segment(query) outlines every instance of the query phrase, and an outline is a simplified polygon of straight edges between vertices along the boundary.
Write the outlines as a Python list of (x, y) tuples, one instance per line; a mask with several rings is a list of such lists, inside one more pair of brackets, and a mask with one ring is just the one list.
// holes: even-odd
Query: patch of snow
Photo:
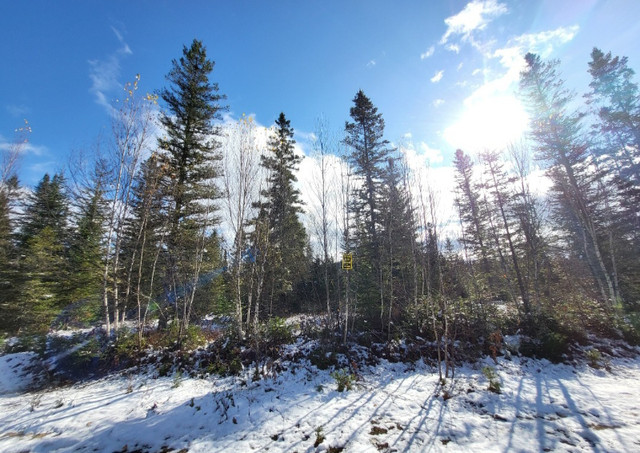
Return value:
[(22, 352), (0, 356), (0, 395), (16, 393), (28, 388), (33, 381), (32, 377), (27, 368), (38, 355), (32, 352)]
[[(330, 371), (320, 371), (305, 362), (284, 362), (284, 371), (267, 379), (252, 381), (252, 369), (246, 369), (240, 377), (202, 379), (171, 377), (153, 379), (152, 374), (113, 377), (45, 392), (0, 396), (0, 452), (94, 451), (157, 451), (165, 447), (177, 450), (185, 448), (190, 452), (309, 452), (326, 451), (331, 447), (344, 447), (347, 452), (410, 451), (484, 452), (493, 451), (638, 451), (640, 435), (640, 358), (627, 358), (611, 360), (611, 372), (603, 373), (586, 366), (555, 365), (545, 361), (515, 357), (510, 361), (499, 358), (497, 366), (491, 359), (456, 368), (456, 377), (440, 387), (436, 370), (422, 362), (413, 364), (381, 362), (359, 370), (359, 379), (353, 391), (338, 393)], [(501, 382), (502, 394), (487, 391), (488, 383), (480, 369), (491, 362)], [(289, 349), (304, 349), (305, 345), (297, 343)], [(317, 447), (318, 432), (325, 438)]]

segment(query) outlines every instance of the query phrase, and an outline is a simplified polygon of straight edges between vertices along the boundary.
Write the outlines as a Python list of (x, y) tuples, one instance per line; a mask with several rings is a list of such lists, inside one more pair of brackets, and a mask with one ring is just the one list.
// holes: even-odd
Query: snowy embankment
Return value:
[[(7, 393), (0, 395), (0, 452), (100, 451), (111, 452), (203, 452), (232, 451), (236, 453), (253, 451), (288, 452), (340, 451), (357, 452), (398, 451), (463, 451), (467, 452), (514, 451), (575, 451), (628, 452), (640, 450), (640, 359), (612, 359), (610, 372), (583, 366), (554, 365), (544, 360), (515, 358), (511, 361), (501, 359), (495, 368), (501, 383), (502, 394), (491, 393), (480, 368), (494, 363), (489, 359), (457, 369), (455, 380), (447, 382), (448, 400), (443, 398), (436, 371), (429, 366), (382, 362), (377, 366), (360, 370), (360, 380), (353, 391), (339, 393), (329, 371), (320, 371), (304, 363), (286, 363), (287, 370), (275, 377), (253, 382), (249, 371), (237, 378), (182, 379), (178, 377), (154, 378), (152, 374), (113, 377), (50, 391), (21, 394)], [(9, 355), (0, 362), (3, 382), (10, 369)]]

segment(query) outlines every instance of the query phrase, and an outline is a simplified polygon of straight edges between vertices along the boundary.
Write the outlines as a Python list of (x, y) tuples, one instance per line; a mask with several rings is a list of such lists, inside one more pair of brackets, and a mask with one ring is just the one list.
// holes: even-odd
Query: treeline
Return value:
[[(239, 338), (259, 335), (264, 320), (292, 313), (326, 313), (327, 327), (345, 342), (353, 333), (383, 340), (416, 335), (437, 341), (446, 362), (457, 339), (471, 344), (517, 330), (543, 345), (588, 332), (638, 337), (640, 289), (640, 113), (638, 89), (626, 60), (594, 49), (587, 69), (593, 77), (583, 103), (566, 88), (557, 71), (558, 64), (528, 53), (520, 82), (520, 98), (529, 107), (531, 140), (504, 150), (483, 152), (476, 163), (463, 149), (455, 151), (456, 206), (460, 225), (460, 238), (443, 237), (437, 194), (384, 137), (384, 117), (361, 90), (355, 96), (341, 138), (336, 140), (321, 123), (315, 135), (314, 152), (318, 165), (312, 188), (313, 206), (304, 206), (295, 175), (302, 160), (295, 150), (294, 131), (283, 112), (277, 119), (262, 150), (259, 127), (243, 116), (229, 132), (220, 126), (225, 97), (210, 77), (214, 66), (201, 42), (194, 40), (167, 75), (168, 85), (156, 95), (139, 95), (137, 79), (125, 87), (125, 98), (114, 105), (111, 143), (97, 152), (89, 171), (44, 176), (25, 202), (14, 168), (22, 137), (3, 161), (0, 201), (0, 332), (41, 332), (51, 326), (101, 322), (110, 334), (118, 331), (126, 319), (135, 321), (140, 346), (152, 320), (180, 343), (192, 325), (210, 313), (231, 315)], [(543, 167), (553, 187), (544, 199), (532, 187), (534, 162)], [(341, 269), (340, 255), (352, 255), (353, 270)], [(313, 228), (308, 232), (300, 218), (306, 209)], [(221, 224), (231, 242), (223, 242)]]

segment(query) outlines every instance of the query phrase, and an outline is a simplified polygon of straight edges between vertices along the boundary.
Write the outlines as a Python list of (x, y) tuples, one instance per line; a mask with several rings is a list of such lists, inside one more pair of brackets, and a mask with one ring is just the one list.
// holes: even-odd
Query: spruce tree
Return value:
[(60, 309), (71, 301), (67, 292), (69, 231), (67, 223), (68, 201), (64, 186), (64, 177), (58, 173), (52, 178), (46, 173), (30, 197), (25, 213), (20, 238), (20, 252), (23, 258), (19, 261), (22, 278), (18, 300), (21, 320), (20, 324), (30, 330), (40, 330), (46, 328)]
[(463, 230), (462, 235), (462, 241), (466, 251), (473, 255), (467, 258), (480, 263), (480, 272), (478, 276), (474, 271), (473, 280), (477, 297), (484, 297), (484, 283), (491, 277), (491, 263), (489, 257), (489, 243), (485, 210), (481, 202), (479, 186), (473, 175), (473, 164), (469, 155), (465, 154), (463, 150), (458, 149), (455, 154), (454, 161), (457, 194), (455, 202), (458, 208)]
[(209, 78), (215, 63), (208, 59), (203, 42), (194, 39), (190, 47), (183, 47), (183, 55), (178, 61), (173, 60), (171, 70), (167, 76), (170, 86), (159, 93), (167, 108), (160, 118), (167, 135), (158, 141), (167, 175), (164, 181), (164, 188), (170, 225), (167, 243), (167, 270), (165, 282), (177, 315), (181, 320), (181, 329), (188, 325), (195, 293), (201, 273), (207, 237), (217, 222), (215, 201), (220, 195), (214, 181), (220, 174), (218, 161), (221, 157), (218, 138), (221, 133), (213, 121), (221, 119), (221, 111), (226, 108), (219, 103), (226, 97), (218, 93), (218, 84), (211, 82)]
[[(308, 257), (306, 251), (308, 240), (305, 229), (298, 216), (303, 211), (299, 191), (293, 186), (297, 179), (295, 173), (302, 158), (295, 153), (293, 136), (295, 132), (282, 112), (275, 123), (275, 129), (268, 142), (267, 154), (261, 157), (261, 164), (267, 172), (267, 187), (260, 192), (264, 200), (256, 205), (259, 210), (253, 241), (258, 248), (258, 254), (263, 254), (267, 261), (265, 268), (265, 288), (261, 291), (263, 302), (269, 302), (269, 313), (273, 314), (274, 308), (281, 312), (293, 308), (295, 289), (305, 276), (308, 270)], [(266, 230), (268, 235), (262, 244), (258, 244), (258, 234)], [(255, 317), (260, 314), (256, 310)]]
[(389, 158), (385, 169), (381, 196), (382, 246), (381, 256), (383, 281), (387, 303), (382, 317), (386, 322), (389, 338), (392, 333), (392, 325), (399, 320), (415, 296), (415, 288), (417, 284), (417, 271), (414, 267), (416, 256), (416, 225), (414, 213), (410, 197), (403, 179), (402, 171), (396, 159)]
[(640, 266), (637, 257), (640, 252), (640, 93), (637, 85), (633, 80), (635, 73), (628, 65), (627, 57), (613, 57), (610, 52), (604, 54), (598, 47), (592, 50), (588, 73), (593, 77), (589, 86), (591, 90), (585, 96), (596, 120), (592, 127), (592, 139), (599, 164), (608, 173), (600, 187), (612, 196), (606, 207), (610, 240), (603, 245), (612, 249), (610, 253), (615, 253), (618, 278), (622, 297), (626, 300), (637, 300), (640, 294), (640, 285), (637, 278)]
[(354, 267), (359, 296), (372, 316), (376, 299), (379, 303), (380, 314), (384, 312), (384, 297), (381, 255), (381, 226), (380, 199), (385, 165), (392, 150), (389, 146), (389, 142), (383, 138), (385, 124), (381, 114), (361, 89), (353, 99), (354, 106), (350, 109), (351, 122), (347, 121), (344, 126), (346, 135), (344, 142), (351, 150), (349, 160), (360, 182), (350, 203), (352, 214), (355, 218), (355, 231), (352, 236), (355, 255)]
[(93, 188), (92, 192), (79, 200), (84, 202), (79, 207), (79, 215), (74, 233), (71, 240), (69, 256), (71, 270), (70, 281), (70, 299), (74, 302), (86, 299), (99, 302), (102, 279), (103, 264), (102, 260), (103, 256), (104, 214), (103, 195), (100, 186)]
[(5, 181), (0, 181), (0, 332), (17, 330), (15, 300), (17, 296), (17, 283), (20, 277), (20, 273), (17, 264), (19, 255), (15, 238), (15, 226), (13, 209), (19, 188), (17, 176), (12, 175)]
[(599, 290), (602, 301), (610, 307), (618, 302), (620, 295), (617, 288), (615, 268), (608, 267), (607, 262), (615, 263), (614, 259), (608, 260), (604, 253), (602, 231), (603, 227), (598, 210), (604, 204), (600, 196), (602, 192), (597, 191), (597, 178), (603, 176), (589, 167), (591, 163), (588, 143), (582, 131), (581, 122), (583, 115), (569, 111), (569, 107), (574, 98), (573, 94), (564, 87), (564, 83), (557, 73), (558, 61), (543, 62), (539, 56), (529, 53), (525, 56), (526, 66), (520, 77), (520, 89), (529, 111), (532, 137), (535, 143), (538, 159), (547, 164), (547, 174), (553, 182), (553, 200), (555, 204), (555, 218), (574, 246), (574, 251), (583, 257)]

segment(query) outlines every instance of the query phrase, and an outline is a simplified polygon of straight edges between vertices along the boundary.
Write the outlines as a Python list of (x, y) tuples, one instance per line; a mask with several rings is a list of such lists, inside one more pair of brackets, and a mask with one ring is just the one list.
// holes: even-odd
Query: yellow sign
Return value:
[(342, 264), (342, 269), (348, 270), (352, 270), (353, 262), (353, 255), (350, 253), (345, 253), (344, 255), (343, 253)]

